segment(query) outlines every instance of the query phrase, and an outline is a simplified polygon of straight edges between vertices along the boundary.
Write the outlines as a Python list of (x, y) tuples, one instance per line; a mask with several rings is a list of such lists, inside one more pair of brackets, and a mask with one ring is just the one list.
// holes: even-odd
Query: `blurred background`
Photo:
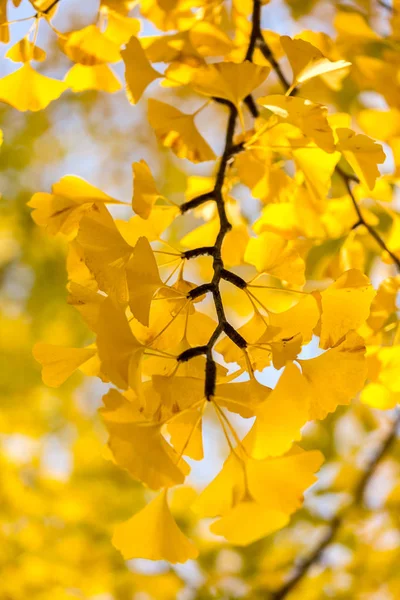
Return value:
[[(114, 94), (90, 92), (75, 94), (68, 92), (41, 113), (21, 113), (0, 103), (0, 127), (5, 137), (0, 152), (0, 402), (0, 600), (62, 600), (66, 599), (117, 600), (239, 598), (267, 598), (267, 590), (279, 581), (287, 566), (320, 536), (325, 523), (344, 500), (365, 459), (373, 451), (385, 431), (387, 415), (356, 402), (350, 407), (342, 408), (323, 422), (306, 427), (304, 448), (319, 447), (327, 458), (318, 483), (308, 492), (304, 508), (294, 516), (289, 527), (244, 549), (233, 548), (208, 532), (207, 522), (198, 523), (188, 508), (196, 488), (201, 488), (219, 468), (227, 452), (210, 421), (205, 436), (206, 461), (194, 466), (189, 484), (175, 491), (171, 504), (181, 526), (201, 548), (200, 560), (179, 566), (137, 560), (126, 563), (110, 543), (112, 528), (144, 505), (149, 493), (103, 457), (106, 434), (97, 413), (106, 386), (75, 374), (60, 389), (52, 390), (41, 383), (40, 370), (30, 351), (37, 340), (75, 347), (93, 341), (79, 316), (66, 302), (66, 245), (62, 237), (52, 237), (33, 223), (27, 203), (34, 192), (49, 191), (52, 184), (65, 174), (79, 175), (112, 196), (130, 203), (132, 191), (131, 162), (145, 158), (155, 175), (161, 193), (182, 200), (189, 174), (211, 175), (212, 165), (195, 166), (159, 148), (146, 120), (147, 99), (132, 107), (122, 90)], [(362, 598), (376, 600), (400, 597), (399, 491), (395, 484), (399, 474), (400, 449), (396, 450), (380, 469), (368, 490), (368, 509), (356, 507), (349, 522), (312, 572), (313, 586), (296, 591), (295, 598)], [(262, 28), (289, 35), (305, 30), (322, 31), (336, 37), (334, 20), (339, 10), (358, 10), (381, 36), (389, 33), (390, 10), (375, 2), (363, 1), (342, 3), (311, 0), (272, 1), (264, 10)], [(314, 86), (316, 99), (353, 114), (365, 107), (386, 107), (382, 96), (370, 90), (360, 91), (350, 77), (339, 93)], [(98, 9), (97, 0), (62, 0), (52, 24), (64, 32), (94, 22)], [(37, 43), (49, 53), (45, 63), (37, 67), (47, 75), (62, 79), (71, 62), (58, 50), (55, 32), (42, 22)], [(221, 150), (226, 116), (223, 109), (214, 108), (199, 115), (198, 126), (217, 153)], [(199, 99), (191, 97), (185, 88), (161, 89), (156, 81), (145, 95), (177, 99), (182, 110), (199, 106)], [(11, 24), (11, 43), (1, 47), (2, 55), (29, 30), (30, 21)], [(34, 14), (31, 3), (23, 0), (19, 8), (9, 11), (10, 21)], [(238, 191), (250, 220), (255, 218), (260, 205)], [(18, 66), (3, 57), (0, 63), (0, 78)], [(393, 170), (392, 152), (388, 148), (386, 170)], [(153, 35), (157, 31), (147, 24), (140, 35)], [(276, 380), (278, 373), (269, 373), (264, 381)], [(114, 69), (121, 76), (124, 68), (119, 63)], [(373, 275), (382, 279), (382, 265)], [(171, 236), (181, 236), (183, 231), (171, 231)], [(345, 58), (352, 60), (350, 47)], [(280, 90), (274, 80), (271, 89)]]

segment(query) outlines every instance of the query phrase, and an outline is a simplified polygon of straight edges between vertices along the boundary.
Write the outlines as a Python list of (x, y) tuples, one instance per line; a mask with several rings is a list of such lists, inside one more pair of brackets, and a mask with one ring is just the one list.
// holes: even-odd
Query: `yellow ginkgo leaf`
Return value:
[(140, 558), (152, 560), (166, 560), (172, 563), (183, 563), (190, 559), (194, 559), (198, 556), (198, 552), (194, 545), (182, 532), (177, 525), (169, 509), (165, 490), (153, 500), (153, 501), (127, 521), (120, 524), (115, 528), (112, 543), (122, 554), (125, 559)]
[(365, 386), (360, 395), (360, 398), (363, 403), (380, 410), (387, 410), (395, 408), (400, 402), (400, 392), (393, 392), (380, 383), (372, 382)]
[(147, 220), (150, 215), (154, 204), (159, 198), (163, 198), (158, 191), (152, 174), (146, 162), (143, 159), (138, 162), (134, 162), (132, 165), (134, 191), (132, 201), (132, 209), (142, 218)]
[(117, 62), (121, 60), (121, 55), (119, 50), (119, 46), (110, 39), (95, 25), (89, 25), (79, 30), (73, 31), (57, 39), (62, 50), (73, 62), (85, 65), (94, 65)]
[(105, 64), (91, 65), (84, 65), (77, 63), (69, 70), (65, 78), (65, 83), (70, 87), (72, 91), (77, 93), (90, 90), (105, 91), (103, 92), (113, 93), (121, 89), (121, 84), (117, 77), (109, 66)]
[(227, 34), (213, 23), (203, 20), (195, 23), (195, 24), (189, 31), (189, 40), (198, 53), (204, 56), (222, 56), (228, 53), (232, 49), (233, 45), (232, 41)]
[[(230, 411), (239, 414), (245, 418), (254, 417), (258, 406), (265, 402), (271, 392), (270, 388), (258, 382), (255, 378), (251, 378), (249, 381), (233, 383), (221, 383), (216, 386), (214, 401), (220, 406), (226, 407)], [(217, 346), (219, 352), (224, 355), (224, 339)]]
[(93, 332), (96, 327), (100, 314), (100, 307), (102, 303), (106, 298), (104, 295), (97, 293), (97, 291), (85, 287), (74, 281), (69, 281), (68, 288), (69, 294), (67, 300), (68, 304), (75, 307), (79, 311), (86, 323)]
[(153, 490), (181, 484), (190, 470), (187, 464), (164, 438), (161, 432), (162, 423), (146, 420), (145, 416), (133, 402), (115, 390), (111, 390), (103, 399), (106, 409), (101, 409), (101, 415), (109, 433), (109, 440), (108, 445), (114, 460), (120, 467), (127, 470), (132, 477), (144, 483)]
[(96, 326), (97, 338), (96, 342), (101, 364), (101, 370), (109, 380), (122, 389), (132, 388), (139, 389), (141, 384), (140, 365), (143, 353), (144, 347), (134, 336), (129, 326), (124, 310), (115, 306), (111, 299), (107, 298), (100, 306), (99, 316)]
[(260, 104), (284, 120), (299, 128), (303, 135), (314, 141), (320, 148), (326, 152), (330, 153), (334, 152), (335, 148), (333, 133), (327, 119), (327, 111), (326, 107), (314, 103), (307, 99), (281, 95), (274, 95), (260, 98), (256, 101)]
[(400, 370), (400, 345), (393, 345), (395, 346), (381, 348), (378, 354), (381, 365), (379, 376), (379, 381), (383, 383), (388, 389), (395, 393), (400, 393), (400, 379), (398, 375)]
[(271, 510), (280, 511), (289, 515), (299, 509), (302, 503), (303, 494), (316, 480), (315, 472), (320, 468), (324, 458), (320, 451), (306, 451), (295, 445), (288, 453), (282, 456), (260, 460), (251, 459), (247, 461), (246, 467), (248, 487), (252, 498), (260, 505)]
[(81, 247), (86, 265), (94, 276), (100, 289), (121, 303), (128, 302), (128, 290), (126, 276), (126, 266), (131, 256), (133, 249), (123, 238), (110, 214), (103, 204), (98, 203), (92, 205), (81, 220), (77, 237), (77, 243)]
[(160, 142), (166, 147), (171, 148), (174, 153), (180, 158), (186, 158), (191, 161), (196, 163), (215, 159), (215, 154), (199, 132), (194, 122), (195, 114), (187, 114), (170, 105), (150, 98), (148, 115), (150, 124)]
[(298, 368), (294, 364), (288, 363), (276, 386), (265, 401), (258, 405), (255, 412), (256, 420), (247, 437), (252, 457), (259, 459), (263, 459), (269, 456), (280, 456), (289, 450), (293, 442), (301, 439), (301, 429), (309, 419), (309, 393), (308, 386)]
[(239, 503), (232, 508), (218, 520), (210, 526), (210, 530), (214, 533), (222, 536), (229, 542), (234, 545), (243, 546), (248, 545), (284, 527), (289, 522), (289, 515), (277, 510), (269, 510), (250, 499)]
[(319, 320), (320, 314), (316, 299), (311, 294), (303, 297), (293, 306), (287, 310), (278, 313), (269, 311), (269, 326), (278, 332), (268, 338), (273, 340), (280, 339), (289, 339), (299, 333), (300, 333), (304, 344), (312, 340), (313, 330)]
[(151, 65), (138, 39), (133, 35), (127, 44), (125, 50), (121, 50), (121, 54), (125, 65), (125, 75), (128, 98), (132, 104), (136, 104), (149, 84), (156, 79), (162, 77)]
[(29, 63), (26, 63), (14, 72), (0, 79), (0, 101), (10, 105), (22, 112), (27, 111), (37, 111), (45, 109), (52, 101), (60, 97), (62, 93), (68, 89), (67, 83), (50, 78), (39, 73), (31, 67)]
[(293, 150), (293, 156), (297, 169), (301, 171), (304, 177), (304, 181), (311, 196), (315, 207), (320, 212), (323, 210), (326, 203), (331, 185), (331, 178), (335, 168), (340, 158), (340, 152), (328, 153), (317, 147), (310, 147), (306, 148)]
[(291, 242), (289, 242), (277, 234), (270, 232), (263, 232), (256, 238), (251, 238), (247, 246), (244, 258), (245, 261), (255, 266), (260, 273), (264, 272), (295, 285), (303, 285), (305, 281), (304, 273), (305, 267), (305, 263)]
[(63, 383), (79, 368), (92, 358), (96, 353), (96, 349), (92, 348), (70, 348), (44, 343), (37, 343), (33, 349), (33, 356), (42, 366), (42, 378), (44, 383), (51, 387), (58, 387)]
[(199, 409), (192, 409), (176, 415), (168, 424), (168, 433), (171, 435), (170, 442), (178, 454), (187, 456), (194, 460), (201, 460), (204, 458), (202, 434), (202, 415)]
[(156, 261), (151, 247), (146, 237), (140, 237), (126, 266), (126, 270), (129, 298), (129, 303), (133, 316), (141, 323), (147, 327), (149, 324), (149, 318), (151, 301), (155, 293), (163, 284), (160, 278)]
[(140, 236), (145, 236), (151, 242), (157, 240), (160, 236), (171, 224), (180, 212), (178, 206), (156, 205), (153, 208), (148, 218), (144, 219), (138, 215), (133, 216), (129, 221), (116, 220), (116, 224), (123, 237), (131, 246), (135, 246)]
[(45, 60), (46, 56), (46, 52), (37, 46), (32, 42), (26, 38), (22, 38), (22, 39), (9, 49), (6, 54), (6, 57), (15, 62), (21, 62), (25, 63), (33, 60), (37, 61), (41, 61)]
[(351, 63), (345, 60), (331, 61), (323, 55), (321, 51), (310, 43), (301, 39), (293, 39), (288, 36), (282, 36), (280, 39), (281, 44), (289, 60), (293, 73), (293, 80), (292, 89), (299, 83), (302, 83), (315, 77), (321, 75), (351, 66)]
[(336, 410), (337, 406), (348, 404), (363, 387), (366, 377), (365, 345), (363, 338), (351, 331), (342, 343), (317, 357), (307, 360), (299, 360), (303, 374), (310, 387), (310, 419), (324, 419), (327, 414)]
[(196, 91), (207, 96), (220, 98), (231, 102), (241, 114), (241, 102), (256, 88), (266, 79), (270, 71), (270, 67), (263, 67), (247, 61), (240, 63), (226, 62), (211, 64), (197, 69), (193, 77), (192, 86)]
[(380, 140), (387, 142), (394, 138), (400, 137), (400, 110), (396, 108), (391, 108), (387, 110), (365, 109), (361, 111), (357, 114), (357, 121), (367, 135)]
[(376, 179), (381, 175), (377, 166), (385, 161), (386, 156), (382, 148), (382, 146), (363, 134), (357, 134), (349, 128), (338, 128), (336, 132), (339, 139), (337, 148), (343, 155), (363, 184), (370, 190), (374, 188)]
[(109, 5), (106, 12), (107, 16), (107, 26), (104, 32), (105, 36), (119, 46), (126, 44), (133, 35), (137, 35), (139, 33), (141, 24), (139, 19), (125, 16), (116, 10), (118, 5), (120, 6), (119, 2), (115, 7), (114, 11)]
[(342, 274), (334, 283), (321, 293), (322, 314), (321, 318), (320, 347), (326, 349), (337, 344), (350, 330), (357, 330), (368, 318), (372, 301), (376, 294), (367, 276), (357, 269), (352, 269)]
[(83, 215), (89, 210), (94, 203), (104, 203), (119, 204), (119, 201), (106, 194), (80, 177), (74, 176), (65, 176), (52, 186), (52, 193), (35, 193), (27, 204), (34, 209), (32, 213), (32, 218), (38, 225), (46, 227), (49, 232), (54, 235), (59, 232), (69, 235), (75, 232)]
[(246, 486), (245, 473), (242, 461), (234, 454), (230, 454), (224, 463), (223, 467), (217, 475), (200, 494), (192, 506), (193, 510), (201, 517), (212, 517), (219, 516), (226, 513), (243, 499), (246, 493)]

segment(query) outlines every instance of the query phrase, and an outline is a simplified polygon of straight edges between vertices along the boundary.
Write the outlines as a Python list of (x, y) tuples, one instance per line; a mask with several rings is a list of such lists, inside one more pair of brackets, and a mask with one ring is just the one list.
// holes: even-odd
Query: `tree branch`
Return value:
[[(235, 105), (228, 101), (215, 98), (213, 99), (227, 107), (229, 111), (224, 148), (217, 173), (213, 190), (183, 203), (180, 208), (182, 214), (201, 205), (206, 202), (212, 200), (216, 203), (220, 226), (216, 240), (213, 247), (206, 246), (187, 251), (182, 256), (188, 259), (203, 255), (213, 256), (213, 277), (211, 282), (199, 286), (190, 291), (187, 297), (193, 300), (207, 292), (212, 293), (218, 321), (218, 325), (206, 345), (184, 351), (176, 358), (180, 362), (187, 361), (196, 356), (206, 354), (205, 387), (205, 397), (210, 401), (215, 392), (217, 368), (213, 356), (213, 347), (223, 332), (240, 348), (244, 350), (247, 346), (247, 342), (226, 319), (223, 303), (220, 291), (220, 283), (223, 279), (243, 290), (246, 286), (246, 282), (240, 277), (224, 268), (222, 256), (222, 247), (225, 237), (232, 227), (227, 215), (223, 195), (223, 188), (228, 167), (230, 161), (235, 154), (243, 150), (243, 144), (234, 144), (234, 137), (238, 114)], [(244, 60), (252, 60), (257, 41), (261, 33), (261, 0), (253, 0), (252, 28), (248, 47)], [(257, 117), (259, 112), (253, 98), (250, 94), (244, 101), (253, 117)]]
[(313, 565), (318, 563), (328, 545), (331, 543), (339, 529), (352, 509), (362, 503), (367, 486), (375, 474), (377, 469), (381, 462), (385, 459), (391, 448), (397, 438), (397, 432), (400, 425), (400, 413), (398, 413), (391, 424), (388, 432), (378, 449), (368, 462), (360, 479), (353, 493), (353, 498), (351, 502), (331, 520), (324, 535), (312, 552), (298, 563), (293, 569), (286, 582), (276, 591), (272, 593), (271, 600), (283, 600), (307, 575), (310, 569)]
[[(387, 246), (384, 240), (380, 236), (376, 230), (365, 220), (362, 214), (361, 209), (357, 202), (350, 185), (350, 181), (354, 181), (354, 177), (349, 177), (340, 167), (336, 167), (336, 171), (342, 178), (345, 184), (348, 193), (351, 199), (357, 215), (358, 220), (353, 227), (353, 229), (361, 225), (362, 225), (367, 229), (369, 233), (383, 250), (387, 253), (400, 271), (400, 260)], [(359, 183), (358, 177), (357, 182)]]

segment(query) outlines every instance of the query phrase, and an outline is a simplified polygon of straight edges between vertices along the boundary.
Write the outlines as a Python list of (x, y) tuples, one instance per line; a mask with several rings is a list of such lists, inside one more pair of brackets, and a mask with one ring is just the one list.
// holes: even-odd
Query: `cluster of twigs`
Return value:
[[(234, 134), (238, 116), (236, 107), (229, 102), (216, 98), (214, 100), (227, 106), (229, 112), (224, 149), (217, 173), (213, 190), (190, 200), (180, 206), (183, 214), (209, 201), (215, 201), (218, 212), (220, 227), (214, 246), (205, 246), (184, 252), (184, 258), (191, 259), (203, 255), (207, 255), (213, 258), (213, 277), (210, 283), (200, 285), (191, 291), (189, 296), (192, 300), (206, 293), (212, 293), (218, 321), (218, 325), (206, 345), (189, 349), (179, 355), (177, 360), (183, 362), (200, 355), (206, 355), (205, 394), (207, 399), (211, 399), (215, 391), (216, 379), (216, 364), (213, 358), (213, 347), (223, 332), (240, 348), (246, 353), (247, 342), (232, 326), (226, 318), (219, 288), (221, 280), (226, 280), (242, 289), (246, 288), (246, 282), (236, 274), (224, 268), (221, 252), (222, 245), (225, 237), (232, 227), (227, 216), (222, 191), (228, 166), (236, 154), (244, 149), (242, 144), (234, 144)], [(284, 600), (308, 574), (312, 566), (318, 563), (322, 557), (324, 551), (333, 540), (351, 510), (363, 502), (366, 489), (381, 462), (387, 455), (397, 437), (397, 431), (400, 424), (400, 414), (392, 422), (379, 447), (364, 467), (363, 473), (353, 491), (351, 501), (327, 523), (325, 533), (315, 547), (307, 556), (300, 558), (290, 570), (284, 584), (271, 595), (272, 600)], [(254, 0), (253, 6), (251, 35), (245, 59), (251, 61), (256, 47), (270, 63), (286, 93), (290, 89), (290, 85), (262, 34), (261, 25), (261, 0)], [(353, 203), (357, 219), (353, 227), (364, 226), (383, 251), (387, 253), (400, 271), (400, 260), (388, 247), (377, 231), (366, 221), (354, 195), (351, 184), (361, 183), (357, 177), (344, 171), (338, 165), (336, 172), (341, 178)], [(259, 111), (251, 95), (244, 100), (251, 115), (257, 118)], [(291, 95), (297, 94), (297, 89), (292, 89)]]

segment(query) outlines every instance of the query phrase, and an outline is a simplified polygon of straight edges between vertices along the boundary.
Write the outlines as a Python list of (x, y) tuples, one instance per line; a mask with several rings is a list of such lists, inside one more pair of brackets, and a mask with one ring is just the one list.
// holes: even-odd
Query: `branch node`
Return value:
[(213, 291), (214, 287), (215, 286), (211, 283), (206, 283), (200, 285), (193, 289), (187, 294), (187, 298), (191, 300), (193, 300), (209, 292)]
[(224, 325), (223, 329), (225, 333), (240, 349), (244, 349), (247, 347), (247, 343), (245, 339), (234, 329), (232, 325), (227, 322)]
[(226, 269), (222, 269), (221, 272), (221, 278), (231, 283), (237, 287), (241, 289), (245, 289), (247, 287), (247, 283), (246, 282), (243, 278), (236, 274)]
[(190, 348), (184, 351), (180, 354), (178, 355), (177, 360), (179, 362), (187, 362), (193, 358), (207, 353), (208, 347), (206, 346), (199, 346), (191, 348)]
[(195, 258), (199, 256), (204, 255), (214, 256), (216, 252), (216, 250), (214, 246), (204, 246), (202, 247), (196, 248), (189, 250), (186, 251), (182, 253), (182, 258), (185, 259), (190, 259)]

